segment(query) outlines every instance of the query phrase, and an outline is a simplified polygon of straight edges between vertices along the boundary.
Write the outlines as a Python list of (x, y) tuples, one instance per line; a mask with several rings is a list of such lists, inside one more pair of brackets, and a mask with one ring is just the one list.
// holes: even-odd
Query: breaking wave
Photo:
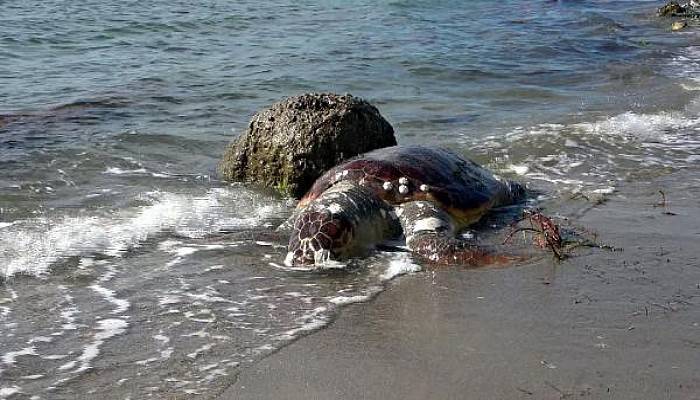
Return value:
[(493, 161), (491, 167), (499, 171), (522, 176), (529, 180), (551, 185), (554, 191), (601, 193), (611, 191), (620, 183), (659, 169), (675, 170), (689, 167), (698, 160), (696, 156), (700, 150), (700, 116), (700, 100), (696, 100), (687, 106), (684, 111), (665, 111), (647, 114), (628, 112), (591, 122), (564, 124), (540, 124), (529, 128), (517, 127), (502, 137), (491, 136), (468, 145), (473, 151), (486, 154)]
[(52, 216), (16, 221), (0, 230), (0, 276), (5, 278), (18, 274), (38, 275), (46, 273), (53, 264), (71, 257), (99, 254), (116, 258), (165, 232), (190, 238), (201, 238), (214, 233), (262, 225), (265, 219), (283, 212), (284, 204), (265, 200), (247, 191), (215, 188), (200, 196), (158, 192), (145, 193), (140, 200), (147, 202), (146, 206), (118, 211), (110, 215)]

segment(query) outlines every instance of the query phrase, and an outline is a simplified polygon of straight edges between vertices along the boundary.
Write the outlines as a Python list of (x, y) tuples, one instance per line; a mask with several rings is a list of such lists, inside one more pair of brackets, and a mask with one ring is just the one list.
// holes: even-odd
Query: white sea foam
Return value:
[(40, 374), (35, 374), (33, 375), (27, 375), (19, 377), (19, 380), (35, 380), (40, 379), (46, 375)]
[(21, 273), (35, 275), (46, 273), (52, 264), (70, 257), (99, 253), (111, 256), (122, 256), (126, 251), (140, 246), (146, 241), (164, 231), (171, 231), (181, 236), (199, 238), (221, 231), (260, 225), (264, 218), (284, 207), (280, 204), (266, 204), (255, 207), (253, 199), (247, 198), (245, 202), (240, 201), (242, 196), (252, 197), (242, 191), (234, 192), (227, 189), (213, 189), (202, 196), (190, 196), (178, 194), (155, 192), (143, 197), (152, 204), (138, 209), (124, 210), (111, 216), (47, 217), (29, 220), (16, 221), (0, 230), (0, 276), (6, 277)]
[(77, 360), (69, 362), (58, 368), (64, 370), (74, 369), (79, 361), (79, 367), (72, 372), (78, 373), (83, 372), (91, 368), (90, 362), (98, 356), (100, 351), (100, 347), (109, 339), (125, 332), (129, 324), (123, 319), (110, 318), (98, 321), (98, 331), (94, 336), (92, 342), (85, 346), (82, 353)]
[(381, 280), (387, 281), (393, 279), (398, 276), (409, 273), (417, 272), (422, 269), (420, 265), (414, 263), (409, 253), (395, 253), (389, 261), (389, 265), (386, 270), (381, 276)]
[(337, 305), (345, 305), (357, 303), (365, 302), (371, 299), (372, 295), (357, 295), (353, 296), (337, 296), (329, 299), (330, 302)]
[(319, 306), (312, 310), (310, 310), (296, 320), (298, 327), (289, 330), (283, 333), (276, 338), (278, 340), (291, 340), (297, 337), (302, 333), (306, 333), (320, 329), (327, 325), (329, 321), (329, 318), (327, 314), (328, 308), (324, 306)]
[(91, 289), (99, 294), (107, 301), (115, 305), (117, 307), (111, 311), (111, 314), (120, 314), (125, 312), (130, 308), (130, 303), (128, 300), (117, 298), (114, 291), (101, 286), (95, 284), (90, 286)]
[(196, 349), (194, 352), (187, 354), (187, 357), (194, 359), (198, 357), (200, 355), (210, 350), (214, 347), (214, 343), (208, 343)]
[(206, 286), (204, 293), (186, 293), (185, 295), (200, 302), (211, 303), (234, 303), (234, 301), (220, 296), (220, 293), (211, 286)]
[(0, 399), (6, 399), (13, 395), (22, 393), (21, 391), (21, 387), (14, 385), (15, 386), (4, 387), (0, 387)]
[[(632, 174), (638, 173), (640, 167), (651, 168), (681, 168), (689, 166), (700, 148), (700, 98), (680, 111), (663, 111), (645, 114), (630, 111), (593, 121), (570, 124), (540, 124), (527, 128), (517, 127), (502, 138), (491, 137), (483, 141), (469, 142), (470, 146), (491, 154), (495, 152), (496, 169), (508, 173), (514, 173), (533, 180), (549, 182), (559, 191), (584, 192), (605, 192), (610, 186)], [(502, 139), (506, 145), (492, 147), (491, 143)]]
[[(671, 75), (688, 79), (694, 82), (700, 82), (700, 46), (688, 46), (680, 51), (679, 54), (672, 58), (668, 65), (668, 69)], [(700, 90), (700, 86), (694, 85), (684, 85), (682, 86), (687, 86), (686, 90)]]
[(525, 165), (511, 165), (507, 167), (509, 168), (508, 169), (516, 174), (520, 175), (524, 175), (529, 171), (529, 167)]
[(195, 312), (193, 311), (188, 311), (184, 314), (187, 319), (194, 322), (203, 323), (212, 323), (216, 322), (216, 316), (211, 310), (207, 309), (203, 309)]
[(77, 329), (77, 325), (75, 323), (76, 319), (75, 318), (75, 314), (79, 313), (79, 311), (75, 306), (71, 306), (66, 309), (61, 311), (60, 314), (64, 322), (61, 327), (62, 331), (69, 330), (73, 330)]
[(175, 295), (164, 295), (166, 296), (159, 297), (159, 305), (162, 307), (168, 305), (170, 305), (182, 303), (183, 300), (181, 296)]
[(35, 356), (37, 355), (35, 346), (31, 346), (18, 351), (11, 351), (4, 354), (1, 359), (4, 364), (9, 366), (13, 366), (15, 364), (17, 357), (22, 356)]
[(655, 114), (638, 114), (631, 111), (592, 123), (583, 123), (571, 125), (575, 128), (578, 128), (587, 133), (599, 135), (611, 135), (623, 138), (633, 138), (645, 142), (662, 142), (674, 139), (673, 131), (696, 127), (700, 122), (699, 118), (689, 116), (681, 112), (662, 112)]
[(150, 172), (144, 168), (134, 169), (130, 170), (117, 167), (108, 167), (104, 172), (104, 174), (119, 175), (140, 175), (147, 174)]
[(599, 194), (610, 194), (614, 193), (615, 189), (615, 187), (611, 186), (606, 187), (592, 190), (592, 193)]

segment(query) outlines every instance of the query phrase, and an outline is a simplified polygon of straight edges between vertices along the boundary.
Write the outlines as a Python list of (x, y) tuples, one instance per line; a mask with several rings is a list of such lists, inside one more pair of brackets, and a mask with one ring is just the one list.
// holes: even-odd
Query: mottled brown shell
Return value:
[(416, 146), (394, 146), (373, 151), (343, 163), (331, 169), (318, 179), (299, 203), (299, 207), (303, 207), (333, 185), (341, 181), (350, 181), (372, 189), (381, 198), (390, 204), (395, 205), (416, 200), (425, 200), (434, 202), (453, 216), (460, 225), (470, 224), (482, 216), (485, 211), (494, 206), (512, 201), (509, 184), (497, 178), (490, 172), (472, 161), (463, 158), (445, 149)]

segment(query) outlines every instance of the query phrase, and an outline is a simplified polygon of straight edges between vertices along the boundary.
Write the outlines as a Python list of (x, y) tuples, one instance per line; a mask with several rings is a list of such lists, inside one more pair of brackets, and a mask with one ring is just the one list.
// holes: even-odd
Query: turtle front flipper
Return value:
[(455, 224), (451, 216), (431, 202), (421, 201), (414, 201), (403, 204), (398, 213), (400, 221), (405, 233), (407, 247), (417, 256), (429, 263), (439, 265), (460, 265), (479, 266), (495, 264), (502, 264), (514, 261), (516, 258), (505, 255), (496, 254), (467, 240), (455, 238)]

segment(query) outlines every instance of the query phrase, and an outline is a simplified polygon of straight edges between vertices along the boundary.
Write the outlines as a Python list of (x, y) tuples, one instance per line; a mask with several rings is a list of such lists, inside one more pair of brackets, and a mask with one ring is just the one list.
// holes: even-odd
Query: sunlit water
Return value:
[(699, 45), (697, 31), (670, 33), (669, 22), (653, 16), (657, 1), (508, 1), (496, 2), (330, 1), (314, 4), (213, 1), (195, 5), (173, 1), (110, 3), (97, 0), (81, 2), (4, 3), (0, 24), (0, 288), (0, 398), (148, 397), (213, 395), (246, 365), (331, 321), (343, 304), (366, 300), (379, 293), (394, 276), (420, 269), (406, 253), (383, 253), (351, 262), (350, 271), (304, 272), (282, 268), (285, 241), (273, 229), (291, 213), (292, 202), (254, 188), (220, 182), (213, 171), (226, 143), (245, 129), (252, 113), (282, 97), (310, 91), (349, 92), (372, 101), (395, 127), (399, 142), (446, 145), (540, 191), (552, 203), (610, 195), (625, 184), (696, 165), (700, 159)]

